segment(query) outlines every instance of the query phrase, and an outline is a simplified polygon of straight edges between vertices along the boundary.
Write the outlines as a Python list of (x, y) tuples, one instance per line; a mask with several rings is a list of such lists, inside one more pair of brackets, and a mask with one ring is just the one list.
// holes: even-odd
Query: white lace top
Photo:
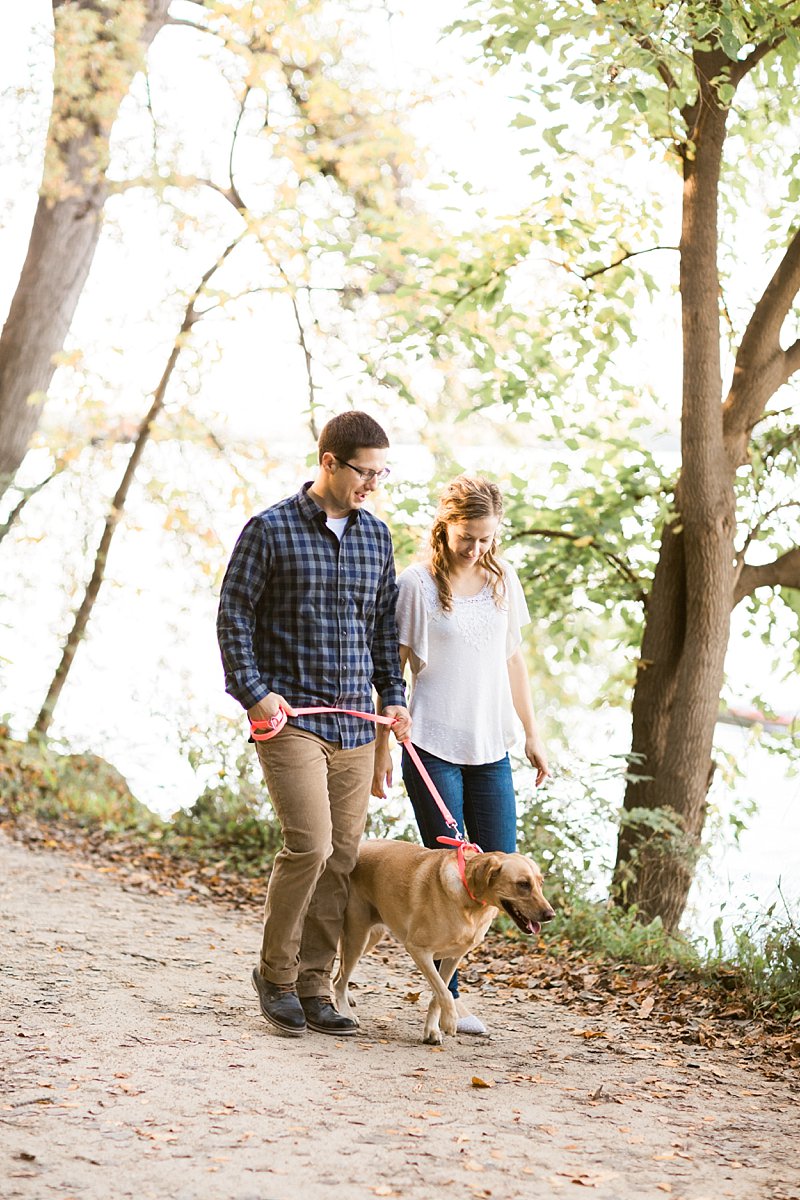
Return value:
[(521, 629), (530, 619), (522, 587), (514, 570), (504, 562), (506, 594), (497, 605), (488, 585), (474, 597), (453, 599), (451, 612), (445, 613), (440, 606), (435, 582), (424, 564), (411, 565), (398, 578), (399, 593), (397, 611), (399, 642), (409, 648), (409, 661), (412, 673), (412, 692), (409, 706), (413, 719), (412, 739), (414, 744), (447, 761), (467, 765), (497, 762), (518, 739), (520, 728), (513, 706), (506, 661), (521, 644)]

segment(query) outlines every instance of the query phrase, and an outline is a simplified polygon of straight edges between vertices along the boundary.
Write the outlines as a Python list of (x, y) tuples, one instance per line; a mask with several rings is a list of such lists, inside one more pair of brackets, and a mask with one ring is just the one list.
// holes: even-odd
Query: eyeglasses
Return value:
[(378, 471), (361, 468), (339, 458), (334, 455), (335, 460), (342, 465), (349, 467), (352, 470), (365, 482), (372, 482), (373, 480), (382, 481), (386, 479), (390, 474), (390, 468), (386, 467)]

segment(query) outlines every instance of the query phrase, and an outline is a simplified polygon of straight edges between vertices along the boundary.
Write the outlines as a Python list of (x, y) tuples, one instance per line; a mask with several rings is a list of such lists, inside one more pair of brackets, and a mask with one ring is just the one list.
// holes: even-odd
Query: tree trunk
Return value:
[(102, 209), (108, 194), (106, 175), (109, 139), (114, 118), (149, 45), (166, 20), (169, 0), (112, 0), (100, 9), (94, 0), (53, 0), (55, 23), (54, 103), (48, 133), (44, 176), (26, 258), (0, 339), (0, 497), (13, 479), (41, 417), (42, 406), (87, 277), (100, 234)]
[(667, 929), (674, 929), (681, 918), (692, 881), (705, 818), (707, 793), (713, 771), (712, 750), (733, 599), (735, 510), (732, 469), (723, 441), (717, 253), (717, 197), (726, 118), (713, 84), (724, 62), (716, 53), (697, 53), (698, 104), (687, 114), (690, 140), (685, 159), (680, 281), (684, 354), (681, 476), (676, 492), (676, 520), (665, 529), (648, 610), (633, 703), (632, 776), (627, 786), (614, 880), (615, 893), (628, 905), (635, 904), (646, 919), (661, 918)]

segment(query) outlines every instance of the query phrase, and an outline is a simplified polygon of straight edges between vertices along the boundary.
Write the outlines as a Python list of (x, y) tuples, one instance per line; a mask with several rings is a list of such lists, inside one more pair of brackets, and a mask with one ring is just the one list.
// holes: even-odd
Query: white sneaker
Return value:
[(456, 1005), (458, 1016), (457, 1029), (457, 1033), (476, 1036), (488, 1036), (488, 1030), (483, 1021), (475, 1015), (469, 1012), (462, 1000), (459, 997), (456, 1001)]

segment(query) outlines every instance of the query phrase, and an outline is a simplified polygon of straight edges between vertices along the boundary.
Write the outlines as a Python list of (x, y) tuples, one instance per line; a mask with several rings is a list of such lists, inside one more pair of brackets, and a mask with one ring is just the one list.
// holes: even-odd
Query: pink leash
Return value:
[[(485, 901), (477, 899), (472, 893), (466, 880), (465, 863), (465, 849), (483, 853), (476, 843), (467, 842), (460, 832), (457, 823), (447, 808), (444, 801), (410, 740), (400, 743), (408, 753), (436, 803), (446, 824), (454, 831), (455, 837), (437, 836), (437, 842), (457, 849), (457, 861), (460, 878), (471, 899), (485, 906)], [(396, 719), (377, 714), (356, 710), (324, 706), (296, 708), (293, 715), (298, 716), (339, 713), (356, 717), (391, 727)], [(272, 719), (249, 722), (253, 741), (268, 741), (275, 737), (287, 723), (287, 713), (281, 708)]]

